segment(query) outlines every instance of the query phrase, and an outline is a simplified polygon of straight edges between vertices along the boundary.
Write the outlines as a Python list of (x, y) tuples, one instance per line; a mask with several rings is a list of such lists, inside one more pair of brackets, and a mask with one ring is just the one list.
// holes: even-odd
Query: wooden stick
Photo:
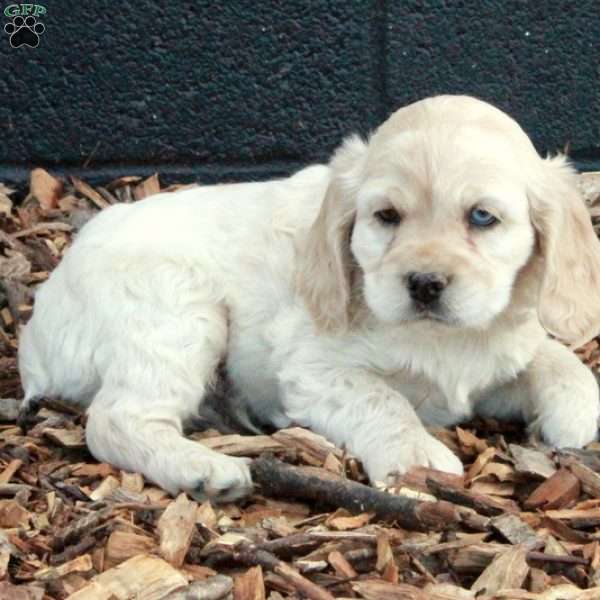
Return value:
[(76, 544), (66, 547), (64, 551), (59, 553), (50, 554), (49, 564), (52, 566), (57, 566), (73, 559), (80, 555), (81, 555), (92, 549), (99, 541), (92, 535), (88, 535)]
[(502, 502), (490, 496), (473, 493), (472, 491), (460, 488), (450, 485), (445, 485), (440, 482), (427, 477), (427, 484), (432, 493), (452, 503), (474, 509), (479, 513), (488, 516), (494, 516), (510, 512), (518, 512), (518, 506), (514, 502), (506, 500)]
[(261, 486), (265, 494), (271, 496), (294, 497), (299, 499), (325, 502), (327, 504), (345, 508), (353, 513), (374, 512), (379, 520), (394, 521), (406, 529), (424, 531), (441, 530), (461, 522), (461, 516), (453, 504), (446, 502), (424, 502), (404, 497), (395, 496), (356, 482), (338, 479), (331, 479), (326, 475), (321, 475), (320, 470), (294, 467), (266, 455), (252, 462), (251, 470), (254, 481)]
[(561, 563), (574, 564), (589, 565), (589, 560), (583, 557), (568, 555), (552, 555), (537, 551), (531, 551), (526, 554), (528, 560), (532, 560), (544, 562)]

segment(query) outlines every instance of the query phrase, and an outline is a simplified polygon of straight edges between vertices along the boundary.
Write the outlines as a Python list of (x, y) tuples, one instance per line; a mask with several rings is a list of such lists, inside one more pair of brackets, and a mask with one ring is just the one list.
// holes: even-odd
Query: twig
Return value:
[(85, 553), (96, 545), (98, 541), (94, 536), (88, 535), (79, 542), (73, 545), (66, 547), (64, 551), (56, 554), (52, 554), (49, 560), (49, 564), (53, 566), (60, 565), (73, 559)]
[[(506, 513), (508, 502), (502, 503), (491, 497), (481, 494), (476, 494), (471, 491), (442, 483), (431, 478), (426, 478), (427, 485), (433, 494), (455, 504), (471, 508), (484, 515), (489, 516), (494, 516)], [(515, 504), (515, 511), (519, 509)]]
[(423, 531), (440, 530), (461, 522), (461, 517), (455, 506), (447, 502), (424, 502), (392, 495), (353, 481), (330, 479), (315, 469), (293, 467), (271, 457), (261, 457), (253, 462), (251, 469), (254, 481), (260, 485), (266, 495), (321, 501), (338, 507), (342, 507), (354, 513), (374, 512), (378, 519), (397, 522), (401, 526), (411, 530), (419, 530)]
[(277, 555), (291, 556), (297, 553), (301, 553), (306, 552), (322, 543), (321, 541), (313, 538), (310, 534), (302, 533), (296, 533), (287, 536), (267, 541), (257, 545), (259, 549), (267, 551)]
[(589, 561), (585, 558), (571, 555), (552, 555), (537, 551), (529, 551), (526, 556), (528, 560), (532, 560), (544, 562), (561, 563), (589, 565)]

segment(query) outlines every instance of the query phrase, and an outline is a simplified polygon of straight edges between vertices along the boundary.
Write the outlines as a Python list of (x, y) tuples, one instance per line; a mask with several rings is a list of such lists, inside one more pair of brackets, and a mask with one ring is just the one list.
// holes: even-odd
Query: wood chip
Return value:
[(285, 446), (280, 443), (269, 436), (260, 435), (252, 436), (245, 436), (234, 434), (202, 439), (198, 441), (204, 445), (211, 449), (221, 453), (236, 456), (248, 456), (246, 457), (258, 456), (265, 452), (275, 452), (285, 450)]
[(464, 575), (469, 575), (480, 574), (492, 561), (497, 555), (507, 550), (507, 546), (503, 544), (493, 543), (474, 543), (460, 548), (455, 552), (450, 553), (448, 557), (448, 561), (453, 570)]
[(121, 564), (102, 573), (91, 579), (90, 583), (78, 591), (69, 596), (67, 600), (128, 600), (135, 598), (146, 600), (161, 600), (169, 593), (188, 584), (185, 577), (168, 563), (161, 559), (145, 555), (138, 555)]
[(377, 558), (375, 566), (376, 570), (382, 573), (384, 572), (390, 563), (394, 563), (394, 555), (390, 543), (389, 536), (385, 533), (380, 533), (377, 537)]
[(190, 501), (184, 492), (168, 505), (158, 522), (157, 528), (160, 538), (160, 553), (168, 562), (177, 567), (182, 565), (191, 543), (192, 536), (195, 530), (196, 516), (198, 506), (196, 502)]
[(164, 597), (160, 600), (231, 600), (231, 596), (230, 592), (233, 586), (233, 582), (230, 577), (222, 575), (216, 575), (200, 581), (196, 581), (183, 588), (178, 589)]
[(556, 472), (556, 468), (552, 460), (543, 452), (515, 444), (510, 444), (509, 448), (515, 461), (515, 469), (517, 472), (535, 476), (545, 479), (551, 476)]
[(103, 568), (111, 568), (139, 554), (146, 554), (151, 552), (156, 549), (157, 544), (153, 539), (147, 536), (125, 531), (118, 530), (111, 533), (106, 544), (104, 555), (105, 564)]
[(52, 209), (56, 207), (59, 199), (61, 197), (64, 188), (63, 183), (60, 179), (54, 177), (42, 168), (33, 169), (30, 176), (30, 191), (37, 199), (43, 209)]
[(78, 557), (57, 567), (50, 567), (42, 569), (34, 573), (34, 578), (39, 581), (48, 581), (60, 578), (72, 573), (76, 573), (80, 572), (85, 573), (91, 571), (93, 567), (91, 558), (89, 554), (85, 554)]
[(155, 173), (139, 184), (134, 188), (133, 193), (135, 200), (140, 200), (152, 195), (160, 193), (160, 185), (159, 181), (158, 174)]
[(109, 474), (96, 489), (89, 494), (90, 499), (96, 501), (102, 500), (106, 498), (112, 494), (119, 486), (119, 482), (117, 478)]
[(0, 580), (5, 579), (8, 571), (8, 567), (11, 556), (10, 550), (1, 547), (0, 552)]
[(89, 463), (82, 463), (74, 466), (72, 470), (72, 475), (79, 477), (99, 477), (104, 479), (110, 475), (114, 475), (116, 471), (112, 466), (106, 463), (91, 464)]
[(581, 484), (583, 491), (595, 498), (600, 498), (600, 475), (584, 464), (577, 460), (572, 459), (567, 462), (567, 466), (574, 476), (578, 478)]
[(210, 502), (211, 501), (206, 501), (198, 507), (196, 514), (196, 522), (201, 524), (206, 528), (214, 530), (217, 525), (217, 516)]
[(120, 487), (127, 491), (137, 493), (141, 493), (144, 488), (144, 479), (142, 475), (138, 473), (128, 473), (121, 471), (121, 482)]
[(325, 589), (319, 586), (302, 576), (294, 568), (283, 562), (280, 562), (273, 567), (274, 572), (282, 577), (304, 596), (312, 600), (334, 600), (334, 596)]
[(600, 172), (592, 172), (581, 173), (578, 179), (578, 186), (587, 204), (590, 205), (600, 202)]
[(485, 466), (493, 459), (496, 454), (496, 449), (492, 447), (488, 447), (480, 454), (477, 457), (469, 469), (465, 477), (465, 483), (470, 483), (476, 476), (480, 474)]
[(521, 547), (515, 547), (509, 549), (495, 557), (490, 564), (481, 574), (473, 584), (470, 590), (477, 594), (484, 593), (487, 595), (492, 595), (499, 590), (509, 588), (520, 588), (525, 580), (529, 571), (529, 567), (526, 560), (527, 551)]
[(485, 452), (488, 447), (487, 443), (483, 440), (479, 438), (471, 432), (456, 426), (456, 431), (459, 442), (464, 452), (469, 455), (478, 455)]
[(43, 600), (44, 596), (44, 587), (37, 587), (33, 585), (21, 585), (17, 586), (7, 582), (0, 582), (0, 598), (8, 600)]
[(412, 585), (400, 583), (396, 584), (383, 581), (373, 580), (352, 582), (352, 589), (366, 600), (430, 600), (424, 591)]
[(70, 178), (72, 183), (76, 190), (95, 204), (98, 208), (102, 209), (106, 208), (111, 205), (95, 190), (91, 186), (81, 179), (72, 175)]
[(549, 580), (549, 576), (542, 569), (531, 567), (530, 569), (529, 578), (530, 582), (529, 587), (532, 593), (535, 593), (539, 594), (547, 589)]
[(286, 447), (293, 448), (297, 451), (304, 461), (315, 466), (322, 466), (330, 453), (334, 454), (338, 459), (342, 460), (342, 452), (322, 436), (305, 429), (296, 427), (285, 429), (278, 431), (272, 435), (273, 439)]
[(589, 509), (571, 509), (547, 510), (545, 514), (549, 517), (554, 519), (569, 520), (592, 520), (600, 522), (600, 508), (593, 508)]
[(534, 490), (530, 496), (524, 501), (524, 506), (529, 509), (542, 507), (544, 509), (559, 509), (567, 506), (579, 497), (581, 486), (579, 479), (568, 469), (561, 468)]
[(487, 478), (492, 477), (501, 482), (511, 481), (512, 482), (516, 481), (520, 478), (512, 466), (507, 464), (495, 462), (491, 462), (485, 465), (480, 475), (476, 476), (474, 479), (486, 477)]
[(353, 579), (357, 577), (357, 573), (341, 552), (337, 551), (334, 551), (329, 553), (327, 560), (334, 569), (337, 575), (343, 578), (349, 579)]
[(368, 513), (362, 513), (353, 516), (347, 511), (343, 509), (339, 509), (329, 517), (326, 522), (326, 525), (337, 531), (343, 531), (357, 529), (366, 525), (371, 520), (372, 515)]
[(341, 460), (338, 459), (333, 453), (329, 453), (324, 463), (323, 464), (323, 468), (331, 472), (341, 476), (344, 474), (344, 466)]
[(243, 575), (236, 577), (234, 584), (234, 600), (265, 600), (266, 596), (265, 586), (263, 578), (262, 568), (259, 566), (255, 566), (246, 571)]
[(11, 398), (2, 398), (0, 401), (0, 422), (13, 422), (17, 420), (20, 402), (15, 399)]
[(31, 513), (20, 505), (16, 500), (0, 500), (0, 528), (15, 528), (20, 527), (25, 528), (29, 528), (31, 516)]
[(43, 433), (44, 435), (53, 442), (65, 448), (85, 448), (85, 436), (83, 428), (77, 427), (73, 429), (44, 428)]
[(9, 483), (10, 481), (21, 467), (23, 465), (23, 461), (19, 459), (14, 459), (7, 465), (0, 475), (0, 485), (2, 484)]
[(427, 600), (474, 600), (475, 596), (473, 592), (455, 585), (446, 583), (430, 583), (425, 586), (424, 590), (427, 595)]
[(517, 545), (526, 542), (536, 541), (538, 537), (535, 531), (526, 523), (516, 515), (507, 513), (491, 519), (491, 527), (499, 533), (508, 541), (512, 544)]
[(470, 489), (475, 494), (480, 494), (499, 497), (511, 497), (515, 495), (515, 484), (511, 482), (480, 481), (473, 482)]

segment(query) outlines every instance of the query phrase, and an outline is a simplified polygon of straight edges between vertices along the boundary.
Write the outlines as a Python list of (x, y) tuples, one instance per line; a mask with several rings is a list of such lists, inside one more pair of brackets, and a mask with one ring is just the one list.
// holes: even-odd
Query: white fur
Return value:
[[(355, 138), (344, 144), (329, 166), (310, 166), (290, 178), (271, 182), (200, 187), (109, 208), (85, 226), (57, 269), (38, 291), (33, 318), (22, 333), (19, 358), (27, 405), (39, 396), (59, 396), (88, 408), (87, 443), (96, 458), (142, 474), (174, 494), (180, 490), (227, 499), (247, 493), (251, 485), (247, 461), (217, 454), (182, 437), (182, 422), (194, 415), (223, 360), (236, 395), (254, 419), (280, 427), (295, 423), (312, 428), (361, 457), (372, 480), (383, 480), (418, 463), (458, 473), (462, 464), (446, 447), (428, 434), (422, 423), (449, 425), (478, 412), (502, 417), (527, 419), (551, 444), (580, 446), (594, 439), (599, 409), (595, 379), (566, 347), (548, 339), (537, 317), (538, 286), (551, 261), (533, 248), (542, 233), (530, 220), (536, 185), (544, 180), (547, 161), (540, 160), (516, 124), (489, 105), (464, 97), (440, 97), (412, 105), (393, 115), (366, 144)], [(402, 277), (410, 271), (443, 271), (451, 276), (440, 314), (421, 320), (413, 309)], [(463, 216), (474, 202), (499, 213), (503, 222), (490, 231), (470, 231)], [(374, 222), (373, 211), (392, 205), (405, 215), (397, 230)]]

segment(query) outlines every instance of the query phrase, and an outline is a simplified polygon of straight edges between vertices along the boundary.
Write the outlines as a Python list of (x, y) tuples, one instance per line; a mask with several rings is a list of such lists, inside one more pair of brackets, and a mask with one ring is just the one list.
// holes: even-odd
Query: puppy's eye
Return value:
[(374, 217), (381, 223), (385, 225), (395, 225), (399, 224), (401, 220), (401, 216), (396, 210), (392, 208), (380, 210), (374, 213)]
[(475, 207), (470, 212), (468, 218), (470, 224), (476, 227), (482, 228), (486, 228), (491, 226), (497, 223), (498, 219), (493, 215), (486, 210)]

